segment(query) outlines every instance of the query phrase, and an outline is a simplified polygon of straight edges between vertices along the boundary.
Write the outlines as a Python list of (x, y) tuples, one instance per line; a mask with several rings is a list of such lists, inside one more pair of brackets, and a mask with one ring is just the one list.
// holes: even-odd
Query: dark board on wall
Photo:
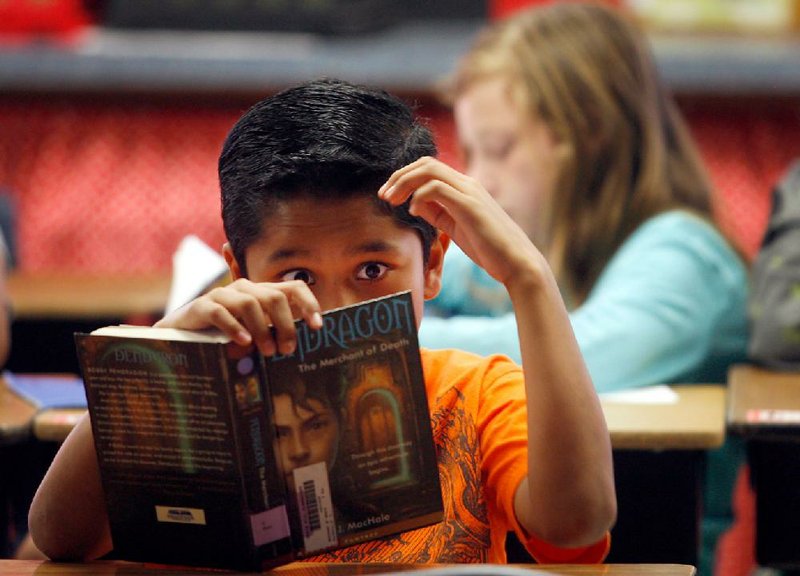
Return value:
[(328, 34), (363, 33), (381, 29), (406, 19), (457, 19), (486, 17), (486, 0), (452, 0), (431, 2), (424, 0), (140, 0), (133, 2), (127, 0), (109, 0), (105, 5), (103, 19), (106, 26), (121, 28), (153, 28), (168, 29), (278, 31), (309, 32)]

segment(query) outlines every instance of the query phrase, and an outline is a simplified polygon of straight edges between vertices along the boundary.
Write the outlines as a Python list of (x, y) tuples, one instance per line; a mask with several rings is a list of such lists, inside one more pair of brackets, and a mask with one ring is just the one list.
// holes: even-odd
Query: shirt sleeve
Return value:
[(606, 533), (603, 538), (597, 542), (588, 546), (576, 548), (559, 548), (533, 536), (530, 536), (521, 541), (533, 558), (540, 564), (556, 564), (560, 563), (581, 564), (594, 564), (603, 562), (609, 552), (611, 543), (610, 533)]
[(746, 290), (745, 268), (735, 253), (711, 226), (688, 215), (647, 223), (625, 243), (606, 268), (585, 303), (571, 314), (572, 326), (596, 388), (600, 392), (676, 381), (676, 377), (690, 378), (693, 370), (708, 356), (718, 327), (731, 309), (743, 316)]
[(455, 348), (482, 355), (503, 354), (520, 364), (521, 358), (515, 314), (510, 313), (497, 317), (460, 315), (449, 318), (442, 318), (425, 316), (419, 329), (419, 340), (421, 345), (428, 348)]
[[(745, 312), (747, 288), (747, 274), (744, 264), (719, 233), (707, 223), (687, 213), (675, 211), (652, 219), (640, 227), (623, 245), (605, 269), (585, 303), (570, 313), (572, 326), (597, 391), (603, 392), (685, 380), (690, 381), (708, 356), (720, 326), (727, 323), (739, 327), (735, 348), (743, 347), (746, 340)], [(445, 319), (425, 316), (419, 334), (421, 345), (432, 348), (458, 348), (480, 354), (501, 353), (521, 363), (516, 318), (512, 312), (497, 317), (460, 315)]]

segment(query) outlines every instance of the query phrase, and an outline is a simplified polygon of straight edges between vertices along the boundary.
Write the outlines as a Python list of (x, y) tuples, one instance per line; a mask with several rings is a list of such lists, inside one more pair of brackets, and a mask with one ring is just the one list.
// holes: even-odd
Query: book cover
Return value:
[(322, 551), (439, 521), (443, 508), (410, 294), (403, 293), (328, 312), (321, 330), (315, 331), (298, 321), (298, 347), (294, 355), (264, 358), (252, 348), (237, 347), (220, 334), (144, 327), (111, 327), (75, 336), (111, 525), (115, 557), (150, 562), (259, 570)]
[[(292, 497), (288, 499), (296, 549), (301, 557), (328, 548), (345, 546), (442, 520), (441, 492), (411, 298), (408, 292), (388, 298), (378, 299), (325, 313), (323, 328), (315, 332), (303, 323), (298, 323), (298, 345), (294, 355), (268, 357), (266, 367), (276, 425), (276, 451)], [(325, 466), (318, 461), (324, 451)]]

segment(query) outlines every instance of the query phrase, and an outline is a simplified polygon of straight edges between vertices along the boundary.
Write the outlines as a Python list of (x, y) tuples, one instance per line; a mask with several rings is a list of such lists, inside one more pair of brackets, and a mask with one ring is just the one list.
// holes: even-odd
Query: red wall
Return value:
[[(184, 234), (195, 233), (216, 249), (222, 242), (215, 160), (228, 129), (247, 105), (145, 102), (35, 99), (0, 99), (0, 186), (8, 189), (17, 203), (19, 267), (29, 271), (79, 270), (89, 272), (142, 272), (170, 269), (171, 254)], [(755, 253), (768, 215), (770, 189), (794, 157), (800, 156), (800, 107), (793, 101), (755, 103), (739, 100), (716, 101), (701, 99), (681, 102), (721, 197), (719, 219), (750, 257)], [(444, 160), (458, 164), (449, 112), (434, 104), (423, 102), (419, 112), (430, 119)]]

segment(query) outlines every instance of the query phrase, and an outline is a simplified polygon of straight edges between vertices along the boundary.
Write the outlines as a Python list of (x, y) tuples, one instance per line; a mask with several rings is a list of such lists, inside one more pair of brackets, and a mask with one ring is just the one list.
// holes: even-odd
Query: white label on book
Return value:
[(332, 499), (326, 465), (323, 461), (315, 464), (294, 469), (293, 474), (301, 526), (303, 531), (305, 554), (337, 545), (338, 541), (335, 522)]
[(286, 507), (282, 505), (256, 514), (251, 515), (251, 526), (255, 547), (284, 538), (289, 537), (290, 530)]
[(206, 520), (204, 510), (200, 509), (169, 506), (162, 506), (156, 505), (156, 514), (158, 522), (167, 522), (187, 524), (193, 524), (206, 525)]

